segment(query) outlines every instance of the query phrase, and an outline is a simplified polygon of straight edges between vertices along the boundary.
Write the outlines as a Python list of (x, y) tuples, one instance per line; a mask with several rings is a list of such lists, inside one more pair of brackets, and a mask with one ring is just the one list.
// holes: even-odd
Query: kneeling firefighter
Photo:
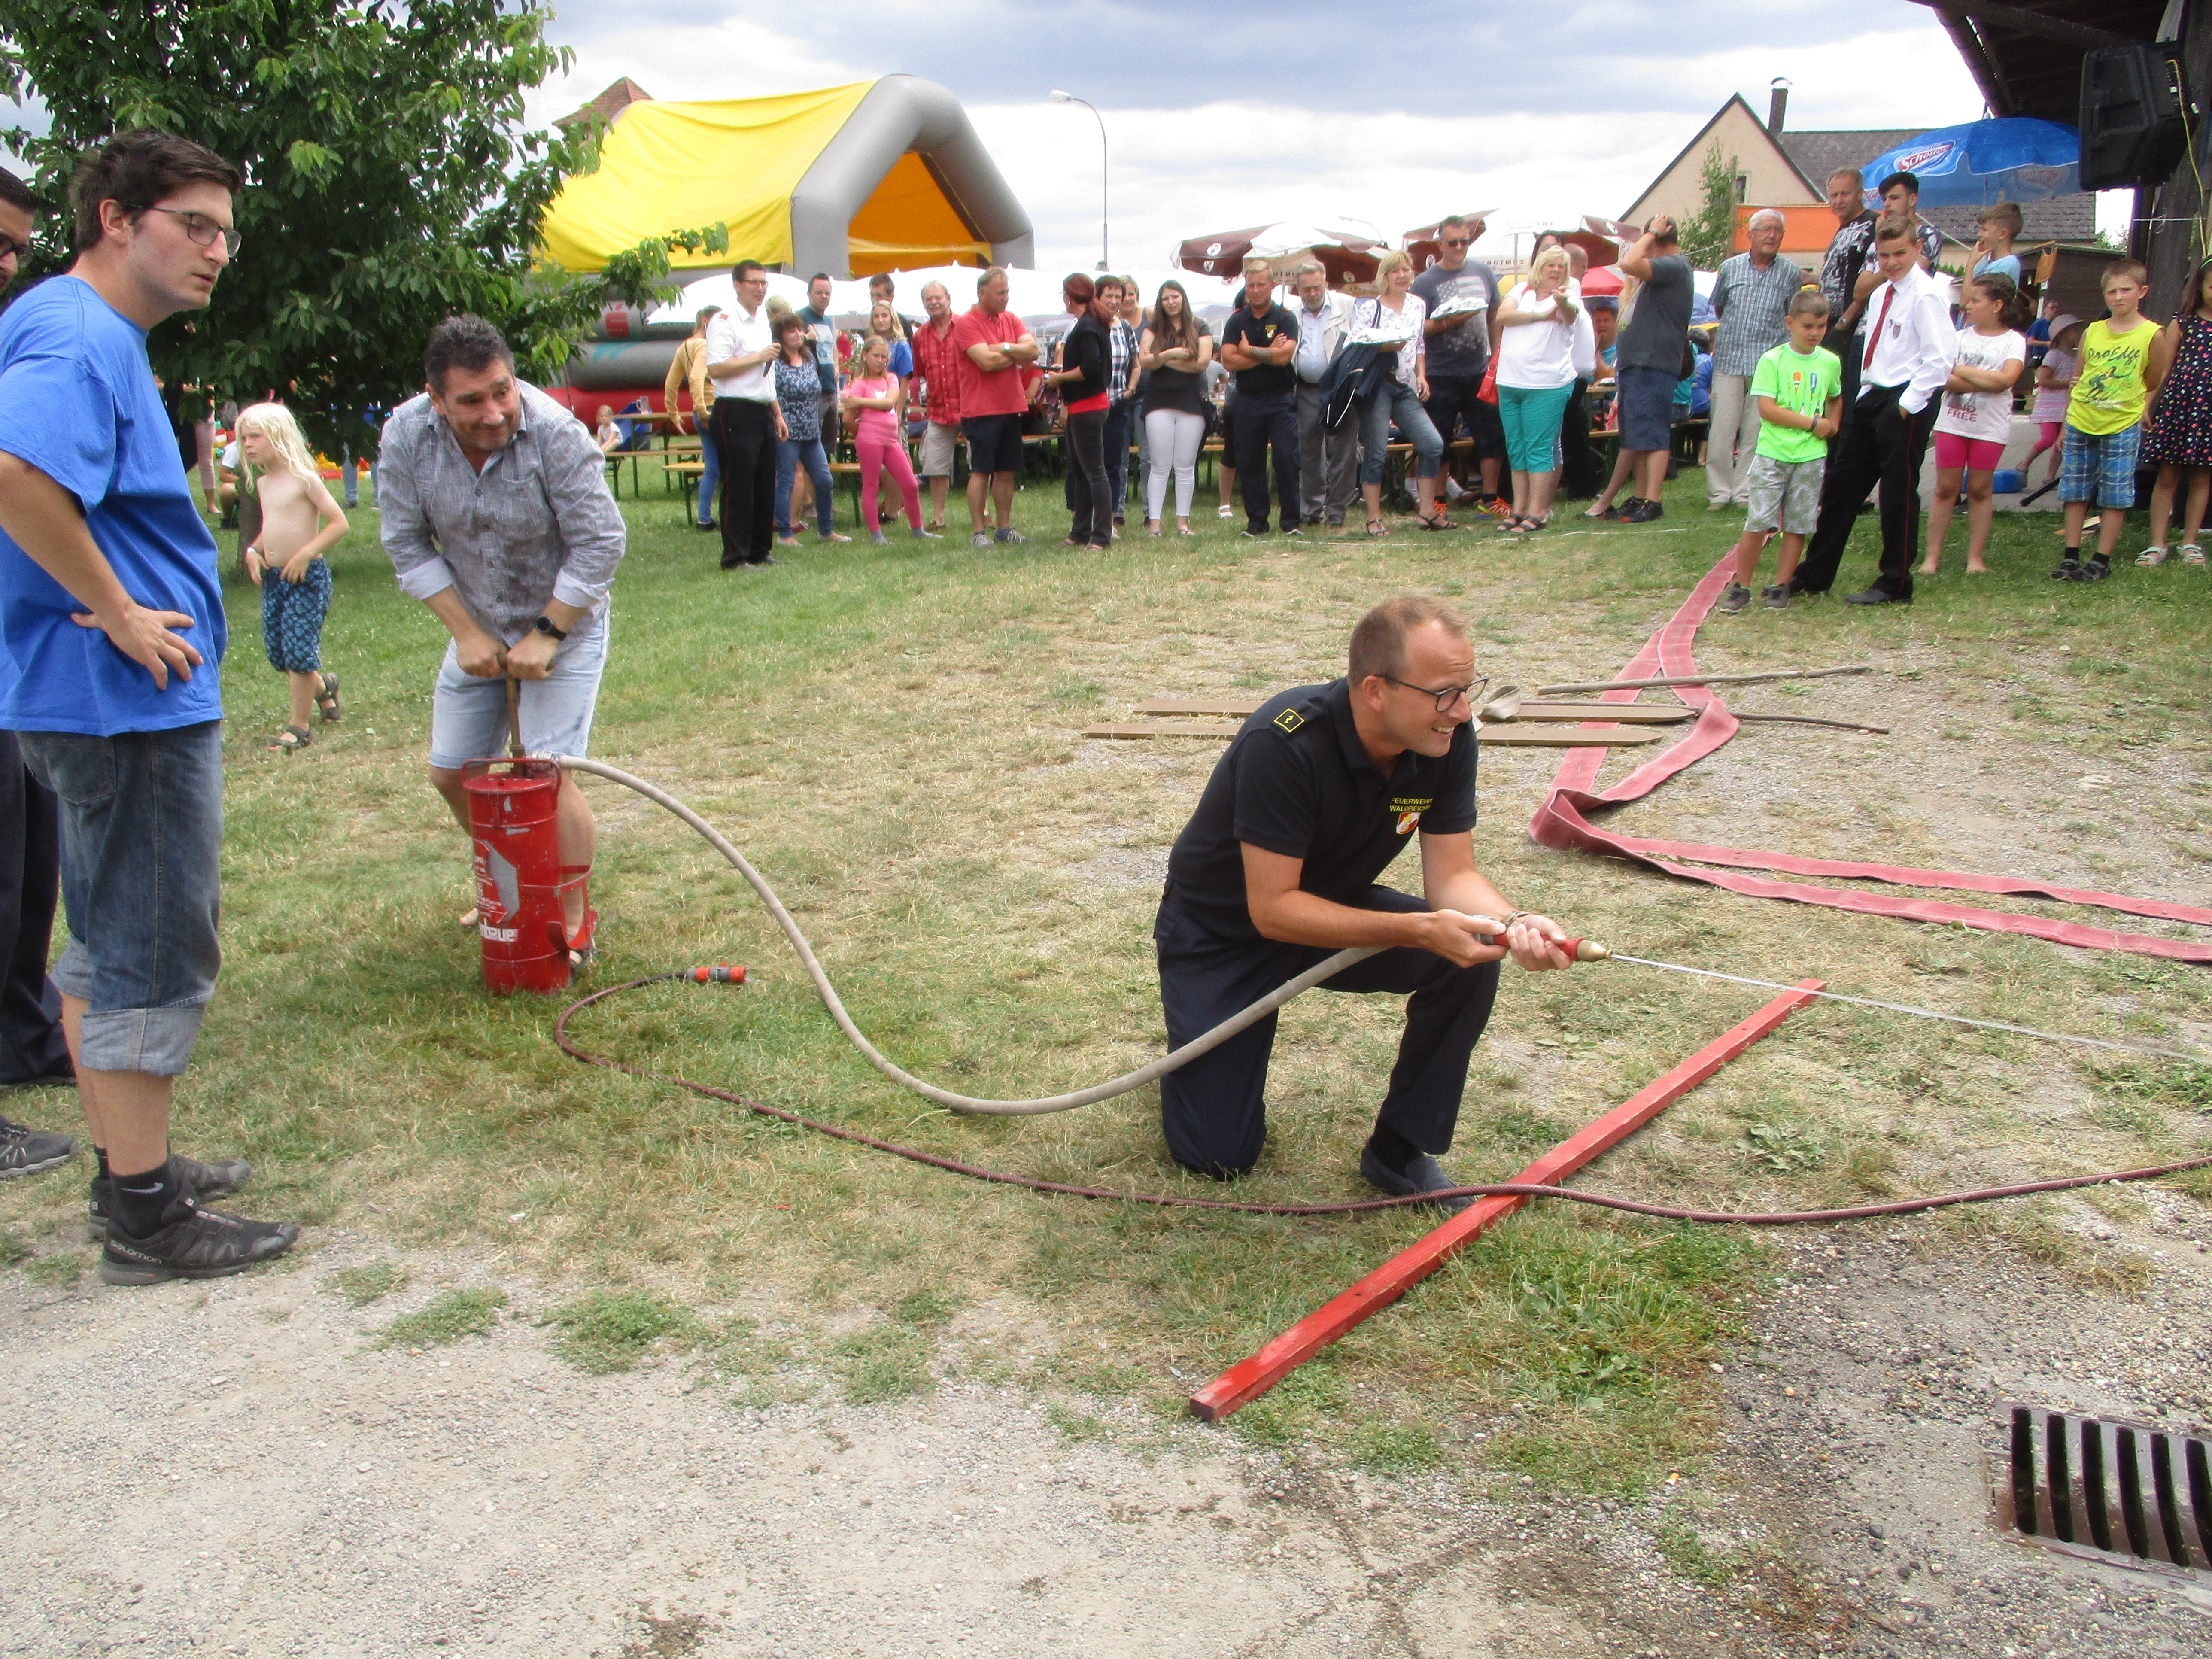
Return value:
[[(1340, 949), (1384, 947), (1321, 983), (1329, 990), (1410, 994), (1404, 1032), (1386, 1095), (1359, 1161), (1362, 1176), (1387, 1194), (1412, 1195), (1459, 1185), (1436, 1161), (1451, 1145), (1472, 1052), (1488, 1019), (1504, 957), (1532, 971), (1570, 967), (1567, 936), (1550, 918), (1514, 909), (1472, 860), (1477, 744), (1473, 701), (1483, 687), (1462, 615), (1426, 596), (1403, 595), (1374, 607), (1354, 627), (1345, 678), (1278, 693), (1248, 719), (1218, 763), (1173, 850), (1154, 932), (1170, 1045), (1177, 1048)], [(1163, 1127), (1172, 1156), (1194, 1171), (1228, 1180), (1253, 1168), (1266, 1140), (1264, 1088), (1276, 1024), (1272, 1014), (1161, 1080)], [(1374, 884), (1417, 833), (1422, 855), (1423, 898)], [(1470, 1200), (1438, 1200), (1455, 1211)]]

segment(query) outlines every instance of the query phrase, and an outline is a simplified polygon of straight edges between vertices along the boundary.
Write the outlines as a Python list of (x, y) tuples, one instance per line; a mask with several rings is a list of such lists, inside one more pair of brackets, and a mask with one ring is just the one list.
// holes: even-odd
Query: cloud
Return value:
[(1802, 127), (1933, 127), (1976, 117), (1982, 101), (1948, 38), (1922, 7), (1894, 0), (1846, 9), (1803, 0), (1691, 0), (1662, 8), (1601, 1), (1551, 9), (1401, 3), (1363, 29), (1339, 1), (1286, 0), (1245, 27), (1210, 15), (1197, 28), (1180, 0), (824, 0), (773, 27), (733, 15), (717, 0), (661, 0), (651, 6), (591, 0), (564, 9), (553, 33), (577, 51), (574, 69), (532, 96), (533, 119), (563, 114), (625, 74), (661, 99), (741, 98), (906, 71), (942, 81), (960, 98), (1036, 228), (1039, 264), (1086, 269), (1099, 258), (1100, 133), (1088, 110), (1047, 98), (1060, 85), (1097, 105), (1108, 126), (1111, 252), (1119, 264), (1161, 264), (1184, 236), (1288, 218), (1365, 220), (1393, 235), (1455, 209), (1495, 208), (1493, 243), (1505, 225), (1621, 212), (1732, 92), (1763, 115), (1771, 77), (1793, 81), (1789, 125)]

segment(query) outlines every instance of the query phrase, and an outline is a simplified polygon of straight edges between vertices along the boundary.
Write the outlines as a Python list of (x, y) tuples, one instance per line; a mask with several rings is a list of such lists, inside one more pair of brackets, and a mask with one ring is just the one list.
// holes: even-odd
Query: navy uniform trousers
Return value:
[[(1498, 980), (1496, 962), (1461, 968), (1425, 950), (1396, 947), (1342, 969), (1317, 988), (1344, 992), (1409, 994), (1407, 1025), (1377, 1121), (1432, 1156), (1449, 1150), (1472, 1053), (1489, 1017)], [(1277, 1017), (1273, 1012), (1161, 1081), (1163, 1127), (1171, 1155), (1183, 1166), (1218, 1179), (1241, 1175), (1257, 1163), (1266, 1139), (1264, 1093)], [(1181, 1047), (1334, 952), (1322, 947), (1222, 939), (1202, 927), (1170, 896), (1163, 901), (1154, 929), (1170, 1048)], [(1423, 900), (1376, 885), (1356, 908), (1425, 913)]]
[(66, 1066), (69, 1054), (60, 1025), (60, 994), (46, 972), (58, 896), (59, 835), (56, 798), (28, 774), (13, 732), (0, 732), (0, 1083), (17, 1084), (49, 1074)]

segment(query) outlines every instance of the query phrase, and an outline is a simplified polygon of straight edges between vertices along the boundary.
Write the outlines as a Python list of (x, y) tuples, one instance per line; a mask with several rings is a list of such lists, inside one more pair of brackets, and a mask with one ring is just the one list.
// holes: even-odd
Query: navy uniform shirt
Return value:
[[(1279, 304), (1271, 304), (1263, 314), (1256, 317), (1242, 303), (1224, 325), (1220, 337), (1223, 344), (1240, 343), (1256, 353), (1266, 350), (1285, 334), (1296, 340), (1300, 327), (1291, 312)], [(1239, 398), (1261, 398), (1291, 395), (1297, 384), (1292, 365), (1264, 362), (1257, 367), (1234, 371), (1235, 386)]]
[(1459, 727), (1444, 757), (1402, 753), (1387, 780), (1376, 769), (1361, 743), (1353, 720), (1346, 678), (1294, 689), (1272, 697), (1248, 719), (1218, 764), (1194, 813), (1170, 853), (1167, 898), (1212, 933), (1240, 941), (1261, 939), (1249, 915), (1241, 842), (1304, 860), (1299, 889), (1339, 904), (1358, 907), (1381, 873), (1419, 831), (1442, 836), (1470, 830), (1476, 821), (1474, 791), (1478, 746), (1472, 721)]

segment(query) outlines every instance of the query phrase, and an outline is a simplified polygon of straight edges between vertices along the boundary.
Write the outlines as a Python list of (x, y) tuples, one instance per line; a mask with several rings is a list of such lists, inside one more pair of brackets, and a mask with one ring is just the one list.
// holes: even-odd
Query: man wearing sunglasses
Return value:
[(1449, 446), (1462, 417), (1475, 446), (1480, 483), (1480, 504), (1498, 502), (1506, 447), (1498, 407), (1477, 396), (1500, 331), (1498, 276), (1485, 263), (1469, 258), (1469, 248), (1484, 234), (1484, 221), (1454, 215), (1438, 225), (1439, 251), (1437, 263), (1414, 277), (1412, 290), (1428, 307), (1425, 330), (1429, 397), (1424, 410)]
[[(1338, 951), (1356, 945), (1382, 948), (1322, 983), (1324, 989), (1410, 995), (1396, 1065), (1359, 1164), (1363, 1177), (1386, 1194), (1410, 1197), (1459, 1185), (1436, 1161), (1450, 1146), (1473, 1048), (1487, 1020), (1504, 957), (1532, 971), (1570, 966), (1560, 927), (1548, 918), (1516, 910), (1473, 864), (1476, 750), (1473, 707), (1482, 689), (1463, 616), (1442, 602), (1413, 593), (1375, 606), (1353, 629), (1346, 678), (1276, 694), (1248, 719), (1222, 758), (1172, 850), (1155, 933), (1170, 1046), (1181, 1047)], [(1244, 1174), (1258, 1163), (1266, 1139), (1264, 1091), (1276, 1020), (1272, 1014), (1161, 1081), (1163, 1131), (1177, 1163), (1220, 1180)], [(1423, 896), (1376, 884), (1377, 877), (1419, 834)]]
[(197, 1204), (246, 1180), (246, 1164), (206, 1164), (172, 1153), (167, 1140), (173, 1086), (190, 1058), (216, 976), (222, 809), (220, 665), (227, 635), (216, 544), (191, 497), (147, 355), (147, 333), (169, 315), (204, 308), (240, 241), (232, 222), (238, 170), (202, 145), (154, 131), (127, 131), (86, 155), (71, 185), (76, 257), (69, 272), (27, 292), (0, 319), (0, 632), (5, 642), (0, 724), (16, 732), (26, 764), (59, 799), (61, 884), (71, 939), (54, 969), (76, 1079), (100, 1167), (91, 1188), (91, 1216), (105, 1231), (101, 1279), (125, 1285), (234, 1273), (289, 1251), (298, 1229), (215, 1213)]

